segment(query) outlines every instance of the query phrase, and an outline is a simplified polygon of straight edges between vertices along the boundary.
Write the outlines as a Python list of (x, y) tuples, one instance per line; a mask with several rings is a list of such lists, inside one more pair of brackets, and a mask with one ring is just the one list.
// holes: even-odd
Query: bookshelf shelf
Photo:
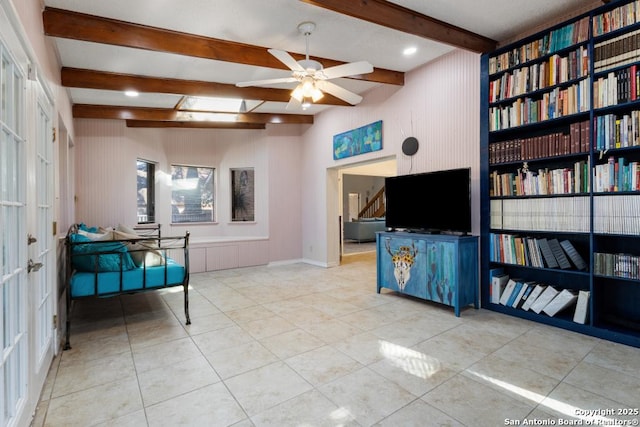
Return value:
[(543, 94), (551, 92), (557, 88), (561, 89), (573, 86), (581, 81), (586, 80), (586, 76), (576, 78), (563, 82), (558, 83), (553, 85), (546, 86), (536, 90), (532, 91), (524, 92), (502, 99), (497, 100), (490, 103), (490, 107), (498, 107), (503, 105), (507, 105), (511, 104), (519, 99), (526, 98), (540, 98)]
[[(482, 57), (481, 74), (482, 123), (481, 128), (481, 306), (491, 310), (630, 345), (640, 348), (640, 0), (620, 0), (605, 5)], [(532, 311), (527, 306), (527, 288), (538, 287), (564, 293), (569, 305), (558, 312)], [(521, 289), (510, 304), (495, 299), (509, 287), (504, 276), (515, 283), (510, 289)]]

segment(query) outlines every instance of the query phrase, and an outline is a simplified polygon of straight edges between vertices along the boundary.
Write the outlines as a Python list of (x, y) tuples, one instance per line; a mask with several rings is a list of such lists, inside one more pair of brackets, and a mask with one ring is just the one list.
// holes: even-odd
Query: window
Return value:
[(155, 222), (155, 187), (154, 183), (155, 171), (155, 164), (144, 160), (137, 160), (137, 213), (138, 223), (150, 223)]
[(177, 165), (171, 165), (172, 187), (172, 222), (176, 223), (195, 222), (214, 222), (214, 168)]

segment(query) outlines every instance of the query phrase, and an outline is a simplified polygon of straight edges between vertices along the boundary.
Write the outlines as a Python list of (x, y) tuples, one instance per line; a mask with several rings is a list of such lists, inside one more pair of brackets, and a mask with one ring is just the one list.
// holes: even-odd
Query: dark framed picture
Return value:
[(236, 169), (231, 169), (231, 184), (232, 206), (231, 218), (233, 222), (255, 221), (255, 194), (254, 185), (255, 181), (254, 168), (238, 168)]

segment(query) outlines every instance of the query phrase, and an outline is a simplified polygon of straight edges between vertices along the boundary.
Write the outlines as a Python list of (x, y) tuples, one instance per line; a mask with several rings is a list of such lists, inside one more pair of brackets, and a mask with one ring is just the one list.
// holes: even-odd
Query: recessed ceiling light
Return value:
[(140, 93), (134, 90), (127, 90), (126, 92), (125, 90), (125, 95), (129, 97), (137, 97), (139, 94)]
[(417, 48), (415, 47), (408, 47), (403, 50), (403, 54), (406, 56), (412, 55), (416, 53), (417, 52)]

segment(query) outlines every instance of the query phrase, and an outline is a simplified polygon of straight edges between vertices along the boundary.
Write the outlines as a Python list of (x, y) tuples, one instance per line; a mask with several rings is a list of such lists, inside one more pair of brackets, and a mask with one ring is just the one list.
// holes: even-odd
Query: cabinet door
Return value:
[(422, 298), (427, 298), (426, 291), (426, 260), (425, 241), (416, 239), (388, 237), (384, 236), (380, 243), (379, 257), (380, 279), (379, 287), (384, 287), (399, 292)]
[(453, 306), (456, 300), (455, 296), (457, 284), (458, 265), (456, 251), (456, 244), (451, 242), (441, 242), (427, 241), (425, 257), (426, 261), (426, 298), (433, 301)]

